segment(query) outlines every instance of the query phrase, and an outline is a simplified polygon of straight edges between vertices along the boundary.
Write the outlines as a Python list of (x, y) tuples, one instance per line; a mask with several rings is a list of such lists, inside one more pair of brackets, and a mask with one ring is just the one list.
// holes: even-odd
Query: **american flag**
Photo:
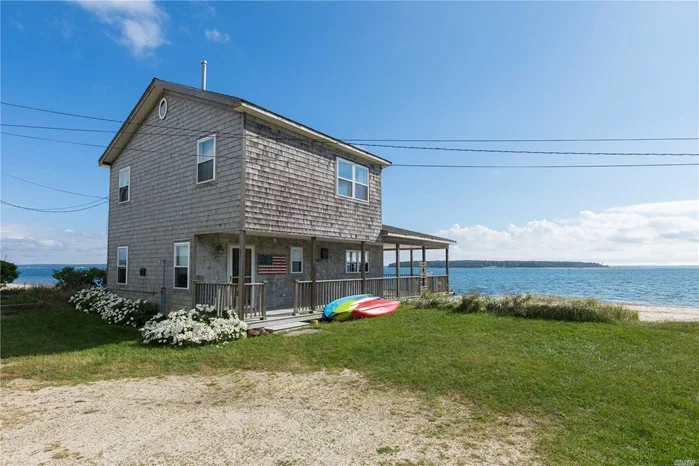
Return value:
[(287, 257), (284, 255), (258, 254), (257, 257), (258, 274), (286, 274), (287, 270)]

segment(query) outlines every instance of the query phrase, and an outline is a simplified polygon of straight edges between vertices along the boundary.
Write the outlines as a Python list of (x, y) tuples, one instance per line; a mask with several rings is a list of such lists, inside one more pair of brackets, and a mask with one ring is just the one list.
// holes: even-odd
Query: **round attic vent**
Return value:
[(159, 111), (158, 109), (159, 115), (159, 117), (162, 121), (164, 119), (167, 113), (168, 107), (167, 100), (164, 98), (162, 98), (159, 104)]

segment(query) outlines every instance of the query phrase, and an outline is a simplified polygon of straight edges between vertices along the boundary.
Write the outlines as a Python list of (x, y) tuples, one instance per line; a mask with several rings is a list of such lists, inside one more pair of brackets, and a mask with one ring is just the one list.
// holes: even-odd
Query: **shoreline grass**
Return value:
[(493, 296), (473, 292), (458, 296), (449, 296), (441, 294), (426, 293), (410, 302), (414, 307), (428, 309), (433, 308), (446, 309), (460, 313), (489, 313), (499, 316), (504, 316), (582, 322), (639, 321), (638, 312), (627, 308), (620, 304), (604, 303), (592, 298), (571, 298), (528, 294)]
[(522, 414), (536, 422), (536, 450), (546, 464), (670, 464), (679, 459), (694, 459), (699, 439), (696, 423), (699, 418), (699, 366), (695, 361), (699, 350), (699, 323), (577, 322), (501, 317), (486, 313), (461, 313), (440, 309), (418, 309), (407, 305), (388, 317), (343, 323), (320, 324), (321, 333), (289, 339), (278, 335), (237, 341), (221, 348), (211, 347), (178, 349), (143, 346), (134, 328), (105, 324), (98, 316), (80, 313), (68, 308), (31, 312), (2, 320), (2, 383), (18, 378), (31, 379), (49, 384), (78, 383), (117, 378), (196, 374), (205, 375), (223, 374), (241, 370), (290, 372), (352, 369), (379, 383), (387, 383), (433, 397), (443, 396), (458, 399), (486, 413)]

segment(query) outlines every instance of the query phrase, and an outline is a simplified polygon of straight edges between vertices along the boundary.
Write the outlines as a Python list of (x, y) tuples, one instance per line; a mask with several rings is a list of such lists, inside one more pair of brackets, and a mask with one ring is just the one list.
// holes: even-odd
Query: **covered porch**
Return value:
[[(233, 310), (253, 328), (267, 325), (274, 321), (307, 321), (319, 318), (326, 304), (341, 297), (358, 294), (371, 294), (389, 299), (404, 299), (418, 296), (425, 291), (440, 293), (449, 293), (448, 250), (453, 241), (384, 225), (376, 241), (356, 241), (286, 235), (273, 235), (242, 231), (229, 235), (197, 235), (194, 242), (194, 261), (196, 269), (193, 291), (193, 304), (206, 304)], [(426, 270), (427, 250), (444, 250), (447, 265), (445, 274), (428, 274)], [(384, 255), (385, 251), (396, 252), (396, 266), (389, 272), (384, 272)], [(409, 256), (410, 267), (400, 269), (401, 253)], [(240, 270), (245, 270), (243, 281), (238, 279)]]

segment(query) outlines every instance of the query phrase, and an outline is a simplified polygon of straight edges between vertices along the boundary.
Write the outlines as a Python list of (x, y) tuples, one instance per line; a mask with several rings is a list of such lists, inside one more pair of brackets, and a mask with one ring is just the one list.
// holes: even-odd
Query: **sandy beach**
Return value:
[(670, 321), (677, 322), (690, 322), (699, 321), (699, 308), (677, 307), (647, 306), (648, 305), (625, 305), (625, 307), (637, 311), (639, 314), (639, 320), (643, 321), (654, 322)]

